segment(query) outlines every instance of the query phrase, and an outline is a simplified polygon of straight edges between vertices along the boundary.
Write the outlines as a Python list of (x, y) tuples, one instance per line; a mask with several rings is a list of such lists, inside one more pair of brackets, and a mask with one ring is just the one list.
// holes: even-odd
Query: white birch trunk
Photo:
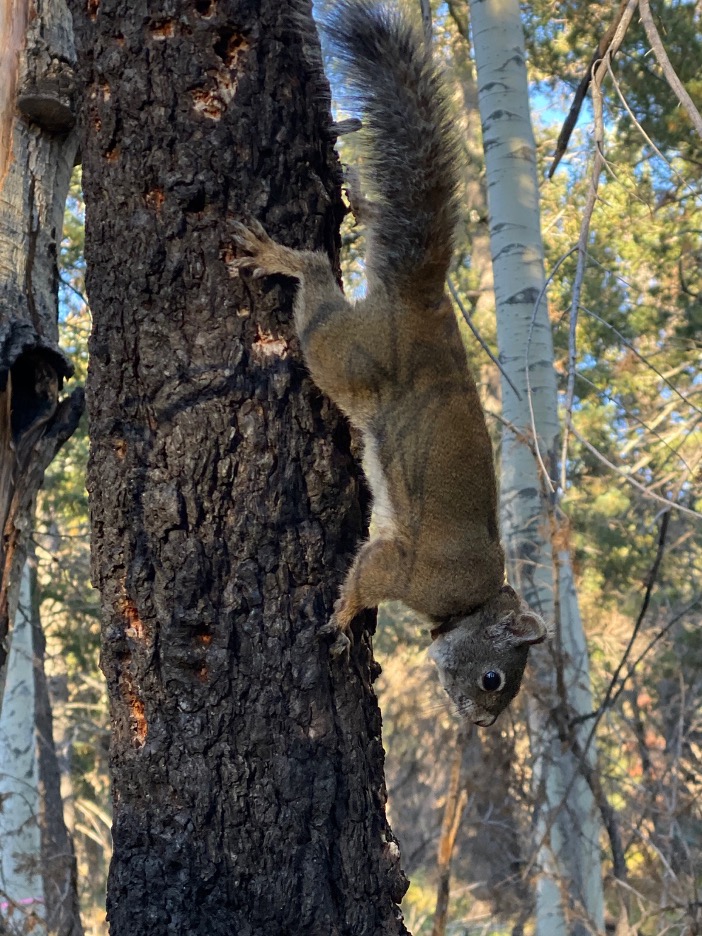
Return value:
[(82, 409), (82, 391), (59, 401), (62, 381), (72, 373), (72, 367), (58, 346), (57, 254), (61, 236), (65, 203), (77, 146), (73, 111), (74, 84), (71, 63), (75, 60), (71, 18), (64, 0), (0, 0), (0, 528), (4, 532), (0, 544), (0, 701), (5, 667), (6, 642), (16, 603), (19, 580), (24, 561), (29, 515), (45, 469), (59, 446), (74, 430)]
[[(3, 805), (0, 811), (0, 919), (16, 923), (18, 931), (24, 932), (25, 915), (33, 911), (44, 918), (44, 902), (40, 860), (40, 832), (39, 825), (40, 803), (38, 769), (34, 730), (35, 690), (29, 566), (25, 564), (21, 580), (20, 593), (11, 640), (2, 713), (0, 717), (0, 796)], [(39, 935), (44, 930), (36, 925), (30, 932)]]
[[(531, 436), (526, 370), (526, 351), (530, 333), (529, 381), (540, 450), (550, 476), (556, 478), (559, 430), (552, 340), (545, 299), (533, 310), (545, 282), (533, 133), (530, 121), (523, 35), (518, 0), (470, 0), (472, 33), (478, 72), (479, 103), (484, 140), (500, 360), (521, 394), (521, 401), (503, 378), (502, 384), (503, 416), (526, 437)], [(534, 846), (539, 850), (536, 892), (537, 936), (564, 936), (566, 932), (605, 931), (600, 858), (600, 826), (597, 808), (588, 786), (578, 773), (575, 759), (564, 747), (550, 712), (559, 706), (555, 661), (557, 644), (532, 650), (530, 667), (539, 691), (528, 700), (537, 805)], [(532, 606), (549, 619), (554, 619), (554, 580), (557, 567), (564, 674), (570, 714), (592, 711), (587, 652), (568, 553), (560, 550), (554, 565), (549, 532), (548, 506), (536, 459), (526, 443), (507, 429), (503, 436), (501, 475), (502, 525), (507, 547), (510, 578)]]

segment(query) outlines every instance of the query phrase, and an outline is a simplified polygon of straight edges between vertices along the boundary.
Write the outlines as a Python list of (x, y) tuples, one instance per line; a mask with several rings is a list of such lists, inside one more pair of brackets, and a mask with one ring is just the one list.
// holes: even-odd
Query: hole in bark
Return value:
[(100, 0), (87, 0), (86, 8), (88, 15), (91, 20), (95, 20), (97, 16), (99, 5)]
[(206, 17), (213, 15), (215, 8), (215, 3), (210, 0), (196, 0), (195, 8), (199, 15)]
[(230, 28), (225, 28), (219, 31), (219, 37), (214, 46), (214, 50), (218, 57), (230, 68), (234, 68), (240, 54), (248, 49), (248, 43), (241, 35)]
[(206, 198), (204, 190), (198, 190), (186, 204), (185, 211), (191, 213), (204, 211), (206, 203)]
[(12, 401), (11, 422), (12, 435), (15, 442), (32, 426), (43, 423), (51, 417), (56, 409), (59, 386), (59, 379), (55, 369), (39, 351), (29, 351), (20, 355), (11, 368)]

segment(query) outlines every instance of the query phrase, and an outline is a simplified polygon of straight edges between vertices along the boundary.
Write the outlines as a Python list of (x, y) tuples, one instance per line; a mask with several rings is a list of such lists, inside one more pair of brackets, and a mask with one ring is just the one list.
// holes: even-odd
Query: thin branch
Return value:
[(88, 303), (86, 296), (64, 277), (63, 275), (59, 274), (59, 282), (65, 287), (73, 292), (81, 301), (87, 308), (89, 308)]
[(680, 181), (692, 194), (695, 198), (699, 197), (699, 194), (672, 165), (670, 161), (658, 148), (648, 135), (629, 106), (622, 92), (619, 84), (609, 63), (608, 64), (608, 72), (616, 92), (619, 97), (621, 102), (636, 128), (640, 133), (656, 155), (666, 164)]
[[(565, 410), (565, 421), (563, 433), (561, 457), (561, 490), (565, 492), (567, 480), (567, 455), (569, 439), (569, 428), (571, 423), (575, 389), (575, 375), (577, 351), (576, 339), (577, 333), (577, 315), (587, 261), (587, 247), (592, 216), (596, 202), (599, 179), (604, 162), (601, 145), (604, 138), (598, 134), (595, 144), (595, 153), (590, 184), (582, 221), (577, 249), (578, 259), (572, 292), (569, 328), (567, 379)], [(601, 106), (601, 97), (597, 83), (593, 83), (593, 99), (596, 115), (596, 125), (601, 126), (602, 119)]]
[[(646, 580), (646, 589), (642, 606), (634, 626), (629, 642), (610, 682), (603, 700), (594, 713), (569, 719), (567, 726), (560, 722), (557, 726), (563, 741), (570, 742), (580, 774), (589, 785), (602, 816), (609, 835), (614, 860), (616, 860), (618, 870), (624, 877), (617, 877), (621, 881), (626, 882), (626, 869), (623, 846), (614, 814), (604, 792), (595, 782), (595, 772), (588, 762), (587, 757), (597, 729), (606, 710), (609, 706), (614, 686), (630, 652), (644, 619), (663, 556), (670, 515), (669, 509), (662, 516), (658, 536), (656, 555)], [(524, 873), (529, 873), (539, 851), (546, 841), (555, 822), (568, 799), (573, 788), (577, 774), (573, 773), (558, 805), (551, 813), (540, 842)], [(581, 746), (574, 733), (575, 726), (590, 718), (594, 719), (585, 743)]]
[[(661, 434), (621, 404), (621, 402), (613, 396), (601, 389), (592, 381), (582, 374), (576, 372), (576, 377), (580, 380), (586, 383), (595, 390), (597, 394), (613, 404), (624, 413), (627, 418), (635, 422), (656, 438), (675, 456), (679, 459), (682, 464), (688, 471), (692, 470), (690, 466), (685, 459), (679, 452), (679, 450), (672, 447)], [(630, 446), (626, 445), (622, 450), (624, 453)]]
[(693, 517), (698, 520), (702, 519), (702, 514), (657, 494), (647, 487), (636, 480), (625, 470), (617, 466), (610, 461), (593, 445), (578, 432), (571, 422), (570, 430), (574, 437), (603, 464), (621, 477), (647, 497), (660, 503), (666, 507)]
[(551, 494), (555, 494), (555, 487), (541, 455), (537, 432), (530, 379), (530, 349), (537, 312), (548, 287), (561, 265), (578, 249), (577, 245), (570, 249), (558, 259), (545, 281), (534, 304), (527, 337), (525, 355), (525, 375), (531, 427), (536, 457)]
[(565, 492), (567, 477), (567, 455), (574, 395), (576, 356), (577, 316), (584, 275), (587, 264), (587, 247), (589, 238), (591, 221), (596, 202), (600, 176), (603, 168), (607, 165), (604, 156), (604, 122), (602, 104), (601, 84), (612, 56), (621, 44), (636, 7), (637, 0), (628, 0), (601, 60), (593, 65), (592, 73), (592, 96), (595, 126), (595, 149), (590, 186), (584, 211), (578, 243), (578, 261), (572, 293), (569, 334), (568, 372), (565, 409), (566, 413), (561, 452), (561, 489)]
[[(616, 32), (627, 8), (629, 0), (622, 0), (614, 19), (598, 44), (586, 71), (577, 88), (568, 114), (564, 122), (557, 141), (554, 157), (548, 172), (548, 179), (552, 178), (554, 173), (567, 149), (570, 138), (575, 127), (585, 98), (592, 79), (594, 69), (596, 65), (610, 48)], [(614, 55), (616, 50), (612, 50), (610, 54)]]
[(649, 0), (639, 0), (639, 9), (643, 25), (656, 58), (670, 87), (687, 113), (693, 125), (700, 137), (702, 137), (702, 117), (671, 64), (651, 15)]
[(702, 410), (693, 403), (677, 389), (675, 385), (668, 379), (643, 355), (612, 325), (596, 313), (581, 304), (580, 309), (604, 325), (617, 335), (620, 341), (654, 373), (658, 376), (679, 399), (700, 415), (702, 415)]
[[(462, 8), (459, 13), (459, 5), (455, 0), (448, 0), (448, 9), (459, 33), (464, 40), (468, 42), (468, 20), (467, 13)], [(467, 11), (467, 4), (460, 4)]]
[(578, 760), (581, 773), (589, 787), (599, 810), (609, 839), (612, 856), (612, 870), (615, 878), (621, 882), (627, 882), (627, 872), (625, 852), (615, 810), (608, 798), (596, 770), (591, 766), (587, 759), (586, 750), (582, 750), (576, 736), (571, 731), (571, 736), (567, 739), (575, 756)]
[(447, 276), (447, 284), (452, 297), (461, 312), (464, 319), (479, 343), (483, 349), (498, 368), (520, 402), (522, 397), (507, 373), (473, 324), (471, 316), (466, 309), (451, 279)]
[(702, 594), (698, 594), (679, 612), (671, 618), (661, 630), (656, 634), (633, 662), (621, 680), (620, 685), (612, 697), (609, 704), (613, 706), (616, 702), (621, 694), (627, 682), (633, 675), (637, 667), (645, 657), (653, 648), (672, 628), (679, 621), (702, 601)]
[(432, 14), (430, 0), (420, 0), (420, 5), (424, 36), (424, 41), (427, 51), (431, 52), (432, 46)]

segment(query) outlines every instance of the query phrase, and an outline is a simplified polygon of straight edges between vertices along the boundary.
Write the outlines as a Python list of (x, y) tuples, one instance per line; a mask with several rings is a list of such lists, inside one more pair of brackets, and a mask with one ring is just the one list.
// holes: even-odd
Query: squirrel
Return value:
[(346, 652), (351, 622), (358, 613), (387, 600), (399, 600), (431, 622), (433, 643), (429, 651), (444, 686), (459, 715), (481, 726), (490, 726), (518, 692), (530, 647), (548, 637), (547, 626), (505, 582), (505, 555), (499, 539), (496, 479), (492, 447), (478, 393), (445, 286), (458, 212), (458, 148), (442, 81), (416, 28), (399, 11), (379, 0), (339, 0), (323, 26), (363, 115), (363, 182), (370, 187), (370, 200), (350, 192), (352, 207), (367, 222), (366, 297), (354, 303), (343, 297), (326, 253), (292, 249), (273, 241), (258, 222), (235, 223), (236, 269), (252, 271), (252, 276), (282, 275), (298, 281), (293, 317), (306, 364), (316, 385), (340, 407), (364, 438), (363, 469), (373, 496), (374, 524), (370, 537), (359, 549), (343, 583), (330, 621), (322, 630), (336, 635), (332, 655)]

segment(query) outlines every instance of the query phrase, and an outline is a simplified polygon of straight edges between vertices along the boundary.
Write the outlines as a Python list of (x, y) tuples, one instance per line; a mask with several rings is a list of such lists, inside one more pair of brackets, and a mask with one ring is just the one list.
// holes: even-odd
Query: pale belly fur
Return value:
[(392, 538), (396, 530), (396, 523), (386, 479), (382, 469), (372, 437), (366, 436), (364, 440), (363, 469), (373, 497), (372, 512), (371, 538)]

